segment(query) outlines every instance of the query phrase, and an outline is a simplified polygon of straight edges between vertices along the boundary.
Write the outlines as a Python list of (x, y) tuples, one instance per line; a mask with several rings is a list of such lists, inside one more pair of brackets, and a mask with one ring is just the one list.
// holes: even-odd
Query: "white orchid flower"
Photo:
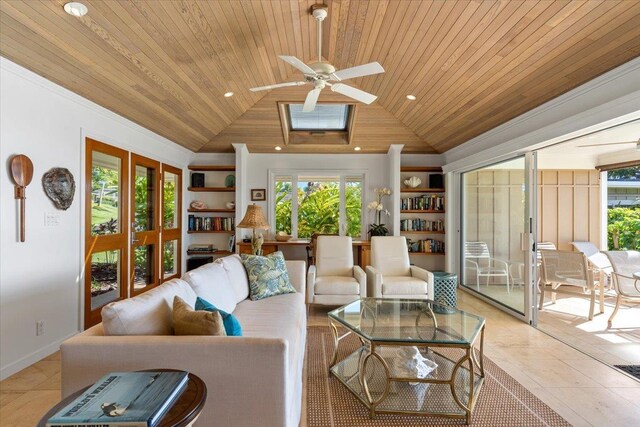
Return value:
[(381, 211), (384, 209), (382, 204), (378, 204), (376, 207), (376, 210)]

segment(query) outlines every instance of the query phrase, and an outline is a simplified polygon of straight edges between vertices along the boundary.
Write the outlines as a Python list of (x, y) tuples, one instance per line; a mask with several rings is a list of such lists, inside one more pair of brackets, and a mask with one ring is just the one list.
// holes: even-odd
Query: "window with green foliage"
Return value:
[(275, 176), (273, 180), (274, 188), (274, 201), (275, 231), (293, 235), (299, 238), (310, 238), (313, 233), (347, 235), (354, 237), (362, 237), (362, 203), (363, 175), (339, 174), (332, 175), (324, 174), (301, 174), (299, 175)]

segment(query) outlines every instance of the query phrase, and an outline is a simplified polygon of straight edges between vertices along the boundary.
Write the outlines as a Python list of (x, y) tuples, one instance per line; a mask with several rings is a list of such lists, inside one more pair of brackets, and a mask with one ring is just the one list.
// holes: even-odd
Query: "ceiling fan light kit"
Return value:
[(314, 86), (307, 95), (303, 107), (303, 112), (310, 112), (314, 110), (321, 92), (325, 87), (329, 86), (331, 90), (366, 104), (370, 104), (376, 100), (377, 96), (340, 82), (350, 79), (383, 73), (384, 69), (379, 63), (374, 62), (337, 71), (334, 66), (321, 58), (322, 46), (322, 23), (328, 15), (328, 7), (324, 5), (313, 5), (310, 12), (317, 22), (318, 62), (307, 64), (294, 56), (280, 55), (278, 57), (303, 73), (304, 81), (282, 83), (251, 88), (252, 92), (309, 84)]

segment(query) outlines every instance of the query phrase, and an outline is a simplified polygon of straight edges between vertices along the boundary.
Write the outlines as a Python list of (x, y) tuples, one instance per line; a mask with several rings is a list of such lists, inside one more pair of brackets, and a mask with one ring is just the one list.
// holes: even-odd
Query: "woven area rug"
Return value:
[[(344, 427), (375, 426), (379, 427), (420, 426), (440, 426), (465, 425), (464, 420), (422, 416), (412, 416), (388, 414), (377, 414), (375, 419), (370, 419), (368, 410), (343, 384), (334, 377), (328, 375), (328, 365), (333, 353), (333, 339), (329, 327), (308, 327), (307, 350), (307, 427)], [(485, 356), (485, 380), (473, 413), (471, 426), (497, 427), (572, 426)], [(351, 335), (340, 342), (339, 360), (359, 348), (359, 341), (355, 336)]]

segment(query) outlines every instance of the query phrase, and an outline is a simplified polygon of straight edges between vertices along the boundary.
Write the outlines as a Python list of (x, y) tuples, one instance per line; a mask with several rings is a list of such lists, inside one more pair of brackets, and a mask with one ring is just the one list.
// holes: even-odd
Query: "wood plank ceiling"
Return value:
[[(640, 55), (640, 2), (624, 0), (589, 1), (491, 1), (325, 0), (330, 12), (324, 24), (322, 56), (339, 69), (378, 60), (386, 73), (353, 80), (350, 84), (380, 96), (374, 105), (360, 107), (354, 131), (363, 152), (384, 152), (390, 143), (404, 143), (408, 152), (444, 152)], [(192, 150), (230, 152), (232, 142), (247, 142), (250, 151), (271, 151), (275, 145), (284, 145), (277, 117), (276, 102), (304, 96), (307, 87), (253, 94), (247, 88), (300, 79), (300, 73), (276, 57), (280, 54), (294, 55), (308, 63), (318, 57), (315, 39), (316, 24), (308, 11), (315, 0), (265, 1), (124, 1), (84, 0), (90, 14), (78, 19), (63, 12), (63, 0), (26, 1), (0, 0), (0, 54), (41, 75)], [(319, 145), (305, 150), (311, 152), (335, 152), (335, 148)], [(417, 96), (417, 101), (406, 100), (407, 93)], [(236, 94), (229, 99), (222, 96), (229, 90)], [(332, 97), (326, 89), (319, 100)]]

